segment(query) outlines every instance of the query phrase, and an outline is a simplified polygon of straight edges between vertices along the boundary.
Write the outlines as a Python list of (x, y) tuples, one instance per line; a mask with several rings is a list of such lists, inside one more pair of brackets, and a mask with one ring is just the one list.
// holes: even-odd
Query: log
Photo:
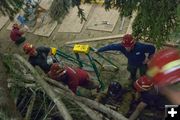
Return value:
[(89, 99), (87, 98), (76, 96), (73, 95), (69, 92), (67, 91), (71, 91), (66, 87), (64, 87), (66, 86), (62, 87), (63, 85), (59, 82), (55, 81), (51, 79), (47, 79), (46, 77), (46, 80), (49, 80), (47, 81), (55, 85), (56, 86), (58, 86), (62, 89), (58, 89), (58, 92), (57, 89), (54, 90), (62, 95), (67, 95), (65, 96), (72, 100), (75, 100), (88, 106), (91, 108), (95, 109), (103, 113), (108, 115), (110, 118), (114, 118), (116, 120), (128, 120), (128, 119), (124, 117), (124, 116), (117, 112), (97, 102)]
[[(82, 103), (91, 108), (101, 112), (107, 115), (109, 119), (110, 118), (113, 118), (113, 120), (128, 120), (128, 119), (119, 113), (99, 103), (95, 101), (91, 100), (87, 98), (82, 97), (73, 95), (69, 93), (66, 93), (66, 97), (71, 100), (77, 101)], [(55, 91), (61, 95), (64, 95), (65, 94), (63, 90), (61, 89), (54, 88)]]
[[(117, 112), (103, 105), (92, 100), (90, 100), (86, 98), (75, 96), (71, 94), (70, 90), (59, 82), (56, 81), (46, 77), (44, 77), (42, 78), (55, 86), (59, 87), (58, 88), (58, 94), (60, 93), (62, 96), (66, 95), (66, 98), (67, 96), (70, 100), (74, 100), (76, 103), (76, 101), (82, 104), (82, 103), (86, 105), (87, 106), (89, 106), (89, 109), (92, 108), (97, 110), (103, 113), (108, 115), (108, 117), (113, 118), (116, 120), (127, 120), (127, 118), (126, 118)], [(28, 78), (32, 78), (30, 79), (31, 81), (33, 77), (35, 79), (36, 79), (36, 78), (32, 76), (32, 77), (24, 77), (28, 79)], [(51, 88), (53, 87), (46, 89), (48, 90), (53, 89)], [(57, 89), (56, 87), (56, 91), (57, 93)], [(38, 80), (38, 79), (36, 80), (37, 82)], [(59, 92), (60, 91), (62, 92)]]
[(68, 87), (66, 87), (62, 84), (61, 83), (47, 77), (43, 77), (44, 80), (60, 88), (64, 90), (64, 91), (71, 92), (70, 88), (69, 90)]
[[(81, 43), (94, 42), (98, 41), (111, 40), (116, 40), (121, 38), (126, 34), (121, 34), (119, 35), (115, 35), (104, 37), (90, 38), (89, 39), (77, 40), (70, 42), (66, 42), (65, 45), (77, 44)], [(172, 43), (174, 44), (168, 43), (164, 43), (163, 46), (172, 47), (178, 47), (178, 44)], [(151, 43), (152, 45), (152, 42), (148, 41), (143, 41), (146, 43)], [(105, 52), (108, 53), (113, 53), (111, 52)]]
[(0, 53), (0, 118), (6, 120), (22, 120), (22, 118), (20, 114), (17, 110), (16, 105), (14, 101), (15, 101), (10, 94), (10, 89), (9, 91), (7, 77), (8, 77), (6, 72), (6, 68), (4, 64), (3, 57), (4, 59), (4, 55)]
[(135, 19), (137, 15), (137, 11), (134, 11), (132, 15), (132, 17), (130, 21), (127, 29), (126, 34), (132, 34), (132, 25), (134, 21), (134, 19)]
[(36, 94), (34, 93), (30, 102), (26, 113), (25, 118), (24, 120), (31, 120), (31, 116), (33, 108), (35, 102), (36, 96)]
[(75, 101), (87, 114), (92, 120), (103, 120), (102, 117), (101, 115), (100, 117), (100, 114), (94, 111), (85, 105), (80, 102), (76, 101)]
[(52, 87), (47, 84), (40, 76), (32, 66), (23, 58), (19, 55), (17, 54), (12, 55), (16, 58), (14, 59), (18, 59), (25, 67), (29, 69), (32, 74), (32, 75), (36, 80), (37, 83), (44, 89), (47, 94), (54, 102), (56, 104), (60, 114), (64, 119), (65, 120), (73, 120), (67, 109), (64, 104), (61, 100), (59, 96), (57, 98), (57, 96), (53, 90), (52, 91)]
[(120, 29), (118, 30), (122, 31), (124, 26), (125, 18), (126, 17), (122, 17), (122, 23), (121, 21)]
[(92, 42), (98, 41), (109, 40), (122, 38), (124, 35), (125, 34), (117, 34), (119, 35), (108, 36), (104, 37), (92, 38), (80, 40), (76, 40), (71, 42), (66, 42), (65, 45), (74, 44), (79, 43)]

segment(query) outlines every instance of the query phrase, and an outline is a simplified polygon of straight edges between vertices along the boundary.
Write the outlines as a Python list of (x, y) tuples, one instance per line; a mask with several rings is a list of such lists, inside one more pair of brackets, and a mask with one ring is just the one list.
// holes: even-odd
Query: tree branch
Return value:
[(17, 59), (25, 66), (29, 69), (33, 76), (36, 80), (37, 83), (44, 89), (47, 94), (54, 102), (56, 104), (59, 111), (62, 116), (65, 120), (73, 120), (64, 104), (61, 100), (59, 96), (57, 98), (57, 96), (52, 89), (53, 88), (49, 86), (40, 76), (32, 66), (23, 58), (19, 55), (17, 54), (12, 55)]

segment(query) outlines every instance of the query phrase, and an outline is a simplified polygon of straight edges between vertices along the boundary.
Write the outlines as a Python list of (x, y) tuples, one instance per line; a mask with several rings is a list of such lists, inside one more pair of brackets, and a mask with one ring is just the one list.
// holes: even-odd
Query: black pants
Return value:
[(137, 81), (137, 76), (136, 76), (138, 68), (141, 76), (144, 75), (145, 75), (145, 74), (147, 70), (147, 64), (144, 64), (138, 67), (130, 65), (128, 65), (127, 69), (130, 73), (130, 79), (134, 82), (136, 79)]
[(14, 43), (17, 45), (19, 45), (25, 41), (27, 39), (25, 37), (21, 37)]

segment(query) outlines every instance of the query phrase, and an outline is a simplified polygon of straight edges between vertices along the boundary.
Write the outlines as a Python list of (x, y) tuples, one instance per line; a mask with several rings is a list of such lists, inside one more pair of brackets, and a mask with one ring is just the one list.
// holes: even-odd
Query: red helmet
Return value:
[(23, 49), (25, 53), (30, 55), (33, 54), (34, 50), (35, 52), (35, 48), (32, 44), (28, 43), (26, 43), (23, 45)]
[(125, 47), (133, 47), (135, 43), (134, 39), (133, 39), (132, 35), (128, 34), (127, 34), (123, 36), (122, 45)]
[(153, 85), (153, 81), (151, 80), (146, 76), (142, 76), (137, 80), (135, 81), (134, 85), (135, 89), (139, 92), (142, 91), (146, 91), (150, 89)]
[(153, 79), (154, 83), (161, 86), (162, 85), (172, 84), (176, 82), (180, 81), (180, 52), (176, 49), (171, 48), (167, 48), (162, 50), (161, 50), (155, 54), (154, 55), (151, 59), (148, 65), (149, 68), (147, 72), (147, 75)]

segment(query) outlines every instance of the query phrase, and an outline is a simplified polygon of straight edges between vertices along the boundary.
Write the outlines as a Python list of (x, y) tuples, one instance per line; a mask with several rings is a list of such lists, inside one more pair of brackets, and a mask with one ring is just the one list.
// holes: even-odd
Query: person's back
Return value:
[(47, 63), (47, 58), (49, 51), (50, 53), (50, 48), (44, 47), (38, 47), (37, 49), (36, 47), (37, 55), (33, 56), (30, 56), (28, 60), (33, 66), (37, 66), (35, 65), (39, 66), (46, 74), (50, 69), (51, 65)]
[(15, 42), (22, 36), (23, 32), (20, 32), (20, 31), (19, 27), (16, 27), (14, 26), (11, 31), (10, 36), (11, 40)]
[(26, 40), (25, 37), (23, 37), (24, 32), (20, 30), (20, 26), (19, 28), (18, 24), (14, 24), (11, 31), (10, 36), (11, 40), (17, 44), (20, 44)]
[(70, 89), (75, 93), (76, 93), (77, 87), (80, 86), (85, 86), (87, 84), (89, 77), (86, 71), (83, 70), (79, 68), (75, 68), (67, 67), (66, 68), (68, 83), (67, 83)]
[(87, 89), (97, 89), (98, 87), (98, 85), (94, 82), (89, 79), (89, 76), (87, 72), (79, 68), (72, 68), (67, 66), (65, 67), (60, 66), (58, 63), (53, 63), (51, 67), (49, 73), (48, 71), (48, 76), (53, 79), (63, 83), (68, 86), (71, 91), (75, 94), (76, 94), (76, 95), (80, 93), (79, 89), (78, 88), (79, 86)]

